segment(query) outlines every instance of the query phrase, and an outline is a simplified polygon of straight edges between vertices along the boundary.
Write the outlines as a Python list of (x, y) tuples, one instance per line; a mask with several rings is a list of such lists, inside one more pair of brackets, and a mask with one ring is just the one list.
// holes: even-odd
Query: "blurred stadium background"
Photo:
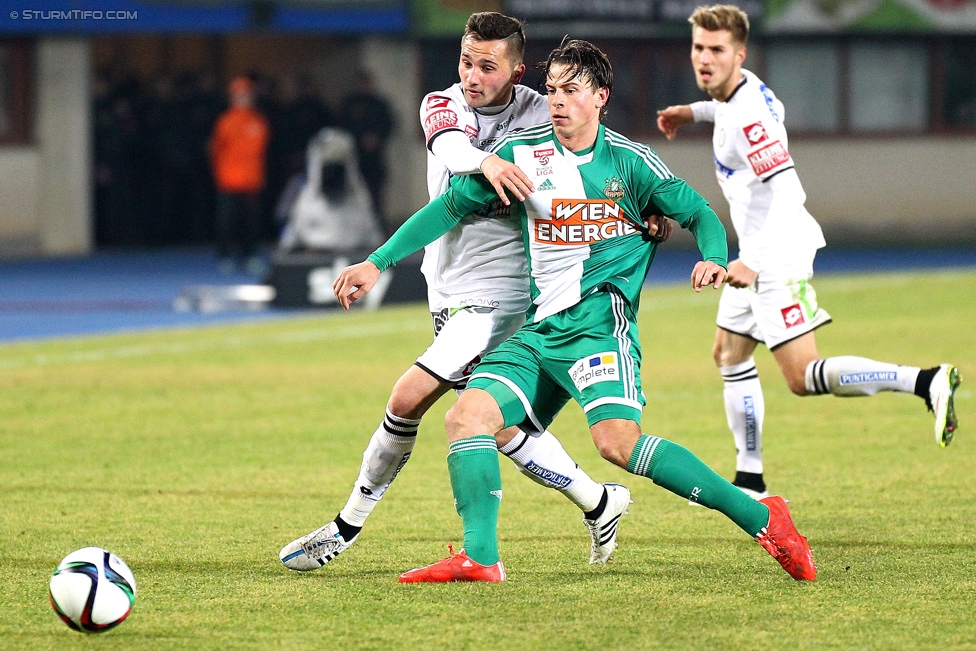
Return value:
[[(188, 249), (207, 252), (213, 243), (213, 191), (204, 146), (228, 80), (240, 74), (257, 78), (272, 126), (269, 177), (264, 204), (266, 245), (271, 248), (279, 235), (273, 209), (296, 163), (284, 153), (294, 138), (305, 139), (292, 118), (303, 103), (311, 131), (338, 121), (341, 100), (355, 89), (357, 71), (368, 71), (397, 122), (387, 152), (389, 170), (383, 219), (390, 230), (426, 202), (425, 153), (416, 112), (423, 94), (455, 83), (458, 42), (466, 17), (473, 11), (496, 10), (527, 20), (527, 62), (541, 61), (564, 34), (591, 40), (609, 53), (617, 78), (607, 126), (650, 144), (727, 219), (728, 208), (714, 180), (707, 128), (685, 133), (677, 143), (666, 142), (653, 125), (657, 108), (701, 99), (690, 67), (687, 17), (698, 3), (687, 0), (346, 0), (300, 0), (237, 2), (221, 0), (91, 0), (81, 3), (2, 0), (0, 15), (0, 298), (8, 313), (32, 310), (29, 286), (9, 282), (44, 267), (55, 288), (68, 275), (119, 265), (121, 279), (135, 268), (181, 269), (180, 282), (253, 282), (256, 278), (220, 277), (204, 262), (151, 265), (148, 260)], [(785, 103), (793, 155), (808, 195), (808, 208), (821, 223), (831, 247), (893, 247), (886, 266), (912, 266), (912, 249), (954, 247), (942, 257), (948, 263), (972, 264), (958, 253), (976, 247), (976, 0), (750, 0), (743, 4), (754, 24), (747, 66), (763, 77)], [(94, 267), (25, 265), (24, 260), (96, 260)], [(140, 308), (121, 291), (115, 308)], [(537, 83), (537, 71), (525, 83)]]

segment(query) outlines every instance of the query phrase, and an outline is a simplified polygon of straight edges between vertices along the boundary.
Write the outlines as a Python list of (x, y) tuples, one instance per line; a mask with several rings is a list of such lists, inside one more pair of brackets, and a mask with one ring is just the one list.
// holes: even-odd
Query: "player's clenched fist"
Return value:
[(693, 287), (697, 293), (705, 286), (710, 284), (717, 290), (725, 280), (727, 272), (723, 267), (713, 262), (705, 261), (700, 261), (695, 266), (692, 272), (691, 279)]
[(351, 304), (366, 294), (372, 289), (380, 275), (379, 269), (369, 260), (344, 268), (333, 284), (334, 293), (339, 303), (344, 309), (348, 309)]

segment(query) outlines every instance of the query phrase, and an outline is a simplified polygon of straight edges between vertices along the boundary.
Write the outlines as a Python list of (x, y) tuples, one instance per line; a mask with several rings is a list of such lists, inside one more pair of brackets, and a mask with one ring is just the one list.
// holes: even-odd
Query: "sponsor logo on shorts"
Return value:
[(454, 111), (447, 109), (439, 109), (429, 114), (426, 118), (424, 124), (424, 129), (427, 141), (434, 135), (442, 131), (458, 127), (458, 116)]
[(895, 381), (899, 378), (897, 372), (891, 371), (884, 371), (880, 372), (866, 372), (841, 374), (839, 378), (841, 385), (846, 385), (861, 384), (875, 382)]
[(762, 176), (783, 165), (791, 162), (790, 155), (781, 141), (777, 140), (749, 154), (748, 158), (754, 172), (758, 176)]
[(561, 488), (565, 488), (571, 483), (571, 479), (555, 472), (541, 467), (530, 460), (525, 466), (526, 470), (530, 472), (544, 481), (548, 484)]
[(744, 133), (751, 145), (755, 145), (767, 139), (767, 134), (764, 127), (761, 122), (756, 122), (758, 123), (751, 124), (743, 128)]
[(569, 374), (576, 388), (580, 391), (596, 383), (621, 380), (618, 369), (618, 356), (616, 352), (604, 352), (578, 360), (569, 370)]
[(553, 199), (552, 204), (551, 219), (540, 218), (535, 220), (533, 232), (535, 242), (552, 245), (586, 245), (608, 239), (638, 232), (635, 226), (626, 219), (623, 207), (611, 200), (571, 200)]
[(805, 323), (805, 319), (800, 305), (798, 303), (780, 310), (786, 327), (789, 328)]
[(481, 362), (482, 358), (480, 355), (471, 360), (461, 371), (463, 377), (467, 377), (471, 375), (474, 371), (477, 365)]

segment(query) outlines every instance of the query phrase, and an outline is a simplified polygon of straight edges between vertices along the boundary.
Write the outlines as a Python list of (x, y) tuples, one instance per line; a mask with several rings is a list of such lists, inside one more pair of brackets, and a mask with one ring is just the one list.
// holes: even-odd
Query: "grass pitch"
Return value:
[[(975, 272), (818, 277), (820, 300), (836, 322), (817, 333), (821, 355), (854, 354), (922, 366), (951, 361), (970, 377), (956, 397), (962, 428), (950, 449), (934, 443), (931, 418), (915, 397), (886, 393), (867, 400), (791, 396), (766, 350), (756, 353), (766, 397), (765, 460), (770, 489), (789, 497), (799, 529), (810, 539), (819, 568), (818, 582), (800, 585), (730, 522), (716, 512), (686, 507), (684, 500), (602, 461), (590, 441), (580, 409), (571, 404), (551, 428), (578, 462), (597, 479), (630, 485), (635, 502), (622, 522), (617, 557), (605, 567), (588, 566), (588, 536), (573, 505), (525, 479), (502, 457), (501, 551), (511, 579), (503, 584), (398, 585), (399, 572), (446, 556), (446, 542), (461, 543), (460, 520), (453, 511), (441, 417), (452, 400), (445, 398), (426, 417), (412, 458), (352, 549), (317, 573), (288, 573), (276, 559), (281, 545), (331, 519), (344, 502), (394, 381), (430, 340), (429, 316), (418, 306), (229, 327), (142, 333), (0, 346), (0, 604), (0, 647), (42, 649), (583, 649), (976, 648), (976, 481), (976, 410), (972, 396), (976, 367), (971, 325), (976, 321)], [(683, 443), (727, 478), (734, 473), (734, 448), (724, 420), (721, 381), (709, 358), (718, 292), (671, 287), (646, 291), (641, 310), (646, 431)], [(66, 629), (47, 604), (47, 579), (62, 556), (87, 544), (107, 547), (129, 563), (138, 583), (138, 599), (130, 619), (113, 631), (89, 638)]]

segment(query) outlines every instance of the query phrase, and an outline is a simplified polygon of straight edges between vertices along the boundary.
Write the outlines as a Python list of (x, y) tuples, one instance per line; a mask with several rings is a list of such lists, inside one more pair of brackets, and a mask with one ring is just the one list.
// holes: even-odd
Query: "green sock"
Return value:
[(769, 508), (748, 496), (712, 470), (687, 449), (678, 444), (657, 437), (642, 435), (635, 446), (627, 467), (628, 472), (650, 478), (656, 484), (686, 499), (720, 511), (753, 537), (769, 522)]
[(447, 459), (457, 512), (462, 518), (464, 530), (464, 549), (471, 559), (483, 565), (493, 565), (499, 561), (497, 534), (498, 511), (502, 495), (502, 489), (496, 442), (493, 436), (483, 435), (451, 442)]

